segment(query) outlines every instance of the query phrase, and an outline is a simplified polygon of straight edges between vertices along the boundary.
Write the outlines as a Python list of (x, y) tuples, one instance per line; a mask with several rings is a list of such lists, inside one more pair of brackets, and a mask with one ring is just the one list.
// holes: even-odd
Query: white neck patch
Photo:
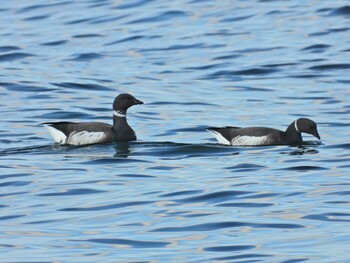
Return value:
[(114, 110), (113, 113), (114, 116), (121, 117), (126, 117), (126, 113), (123, 111), (118, 111)]
[(294, 125), (295, 128), (297, 132), (300, 132), (297, 125), (297, 120), (295, 120)]

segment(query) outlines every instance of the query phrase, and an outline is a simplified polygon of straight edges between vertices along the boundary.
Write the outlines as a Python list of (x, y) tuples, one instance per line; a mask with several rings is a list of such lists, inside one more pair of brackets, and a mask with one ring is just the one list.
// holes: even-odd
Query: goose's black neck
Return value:
[(113, 126), (120, 125), (121, 123), (125, 123), (127, 122), (126, 119), (126, 111), (122, 110), (114, 110), (113, 113)]
[(285, 132), (286, 137), (290, 144), (298, 144), (302, 143), (302, 138), (301, 133), (298, 128), (297, 123), (298, 122), (294, 121), (288, 127)]

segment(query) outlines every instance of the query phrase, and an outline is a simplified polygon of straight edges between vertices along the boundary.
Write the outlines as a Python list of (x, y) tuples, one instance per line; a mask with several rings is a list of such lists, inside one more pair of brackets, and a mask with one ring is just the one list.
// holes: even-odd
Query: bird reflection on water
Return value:
[(131, 153), (131, 147), (129, 142), (118, 142), (120, 143), (116, 143), (115, 147), (114, 147), (116, 151), (115, 152), (114, 157), (127, 158), (128, 158), (130, 153)]

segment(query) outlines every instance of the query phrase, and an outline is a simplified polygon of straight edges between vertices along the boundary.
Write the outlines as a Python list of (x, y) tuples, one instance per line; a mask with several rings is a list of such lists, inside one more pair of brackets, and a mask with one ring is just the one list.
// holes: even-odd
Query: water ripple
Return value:
[(43, 43), (40, 45), (47, 46), (58, 46), (63, 45), (68, 43), (68, 41), (66, 40), (59, 40), (55, 41), (52, 41)]
[[(109, 0), (63, 1), (42, 1), (2, 1), (0, 21), (2, 26), (0, 51), (1, 75), (0, 87), (2, 116), (0, 124), (0, 211), (1, 259), (5, 262), (27, 262), (29, 254), (31, 262), (53, 261), (110, 262), (118, 260), (125, 262), (302, 262), (343, 262), (348, 260), (349, 202), (349, 101), (349, 4), (346, 0), (306, 2), (258, 0), (254, 1), (205, 1), (197, 0), (165, 2), (150, 0), (113, 1)], [(47, 121), (103, 121), (111, 124), (111, 100), (119, 93), (129, 93), (146, 102), (142, 107), (128, 110), (128, 122), (138, 135), (139, 141), (127, 143), (112, 143), (80, 147), (56, 145), (40, 123)], [(323, 142), (317, 142), (309, 135), (303, 135), (305, 142), (302, 146), (236, 147), (219, 145), (205, 130), (210, 126), (222, 126), (236, 123), (246, 126), (263, 126), (280, 127), (299, 117), (315, 119)]]
[(334, 16), (335, 15), (339, 16), (337, 15), (344, 16), (350, 16), (350, 6), (348, 5), (338, 8), (335, 9), (329, 14)]
[[(350, 217), (350, 214), (348, 213), (326, 213), (322, 214), (314, 214), (301, 217), (304, 219), (316, 220), (318, 221), (337, 222), (350, 222), (350, 218), (348, 219), (342, 219), (342, 217)], [(340, 216), (340, 220), (339, 218)]]
[(137, 19), (130, 22), (127, 24), (135, 24), (152, 23), (157, 22), (171, 20), (169, 19), (179, 18), (183, 16), (186, 16), (186, 13), (182, 11), (175, 10), (173, 11), (168, 11), (161, 14), (145, 18)]
[(72, 56), (74, 57), (68, 60), (75, 61), (88, 61), (98, 59), (100, 59), (104, 56), (98, 53), (80, 53), (82, 54), (77, 54)]
[(108, 238), (105, 238), (101, 239), (91, 239), (83, 240), (87, 242), (92, 242), (96, 243), (114, 245), (124, 245), (129, 246), (135, 248), (142, 248), (140, 249), (149, 248), (158, 248), (165, 247), (171, 244), (170, 242), (150, 241), (144, 241), (125, 239)]
[(221, 202), (234, 199), (240, 197), (240, 196), (249, 194), (251, 192), (243, 191), (218, 191), (220, 192), (216, 192), (207, 194), (201, 194), (197, 196), (193, 196), (182, 199), (178, 199), (174, 201), (184, 203), (195, 203), (199, 202), (214, 203)]
[(215, 223), (207, 223), (187, 226), (179, 227), (168, 227), (158, 228), (151, 231), (154, 232), (181, 232), (186, 231), (184, 232), (211, 231), (220, 229), (231, 228), (243, 227), (260, 228), (274, 228), (289, 229), (293, 229), (304, 228), (305, 226), (299, 224), (273, 223), (258, 223), (236, 222), (217, 222)]
[(20, 48), (15, 46), (0, 46), (0, 52), (6, 52), (20, 50)]
[(20, 60), (24, 58), (36, 56), (33, 54), (21, 52), (14, 52), (12, 53), (11, 53), (0, 55), (0, 63), (2, 62), (6, 62), (11, 61)]
[(65, 196), (76, 195), (80, 195), (93, 194), (107, 192), (105, 191), (90, 189), (76, 188), (78, 189), (74, 189), (66, 190), (62, 192), (46, 193), (42, 194), (38, 194), (38, 196)]
[(256, 248), (256, 246), (246, 245), (236, 245), (232, 246), (218, 246), (208, 247), (204, 248), (204, 251), (217, 252), (226, 252), (235, 251), (235, 252), (239, 251), (252, 249)]
[(219, 257), (214, 259), (214, 260), (225, 261), (230, 261), (235, 260), (233, 261), (244, 259), (252, 259), (254, 260), (246, 261), (244, 262), (258, 262), (262, 260), (264, 258), (268, 257), (272, 257), (272, 255), (258, 254), (240, 254), (242, 255), (233, 256)]
[(135, 1), (128, 1), (128, 3), (124, 3), (120, 4), (115, 8), (117, 9), (127, 9), (139, 7), (143, 6), (150, 3), (154, 1), (155, 0), (137, 0)]
[(25, 92), (42, 92), (54, 90), (55, 89), (50, 88), (34, 86), (35, 85), (29, 85), (12, 83), (8, 83), (0, 82), (0, 86), (4, 87), (10, 91)]
[(340, 64), (328, 64), (320, 65), (309, 67), (309, 69), (316, 70), (321, 70), (319, 71), (326, 70), (335, 70), (350, 69), (350, 64), (344, 63)]
[(87, 207), (78, 207), (64, 208), (57, 210), (60, 211), (71, 211), (75, 212), (88, 211), (101, 211), (115, 209), (127, 207), (138, 206), (146, 205), (152, 203), (151, 201), (136, 201), (132, 202), (129, 202), (119, 203), (108, 205), (103, 205)]
[(57, 3), (41, 4), (35, 4), (27, 6), (28, 7), (21, 8), (16, 12), (20, 13), (24, 13), (33, 11), (37, 11), (39, 9), (43, 9), (51, 7), (55, 7), (65, 5), (70, 4), (70, 1), (64, 1), (62, 2)]
[(64, 88), (69, 89), (89, 90), (90, 90), (109, 91), (113, 89), (101, 85), (95, 84), (87, 84), (77, 83), (63, 82), (61, 83), (50, 83), (50, 84), (55, 86)]

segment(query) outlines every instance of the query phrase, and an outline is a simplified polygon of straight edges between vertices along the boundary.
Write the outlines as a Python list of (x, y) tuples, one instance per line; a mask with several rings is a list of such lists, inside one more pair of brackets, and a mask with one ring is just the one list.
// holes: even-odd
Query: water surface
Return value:
[[(33, 3), (22, 1), (4, 1), (0, 9), (0, 86), (2, 117), (0, 128), (0, 238), (1, 261), (10, 262), (348, 262), (350, 239), (349, 185), (350, 159), (349, 129), (350, 97), (349, 30), (350, 9), (348, 1), (175, 1), (171, 2), (138, 0), (134, 1), (40, 1)], [(76, 147), (55, 145), (40, 123), (47, 121), (94, 121), (111, 122), (111, 105), (115, 96), (123, 92), (131, 93), (146, 104), (129, 109), (128, 121), (139, 137), (137, 142)], [(322, 140), (319, 144), (313, 137), (304, 136), (306, 143), (301, 147), (278, 146), (266, 147), (230, 147), (218, 145), (205, 128), (211, 126), (267, 126), (284, 129), (298, 117), (308, 117), (317, 122)]]

